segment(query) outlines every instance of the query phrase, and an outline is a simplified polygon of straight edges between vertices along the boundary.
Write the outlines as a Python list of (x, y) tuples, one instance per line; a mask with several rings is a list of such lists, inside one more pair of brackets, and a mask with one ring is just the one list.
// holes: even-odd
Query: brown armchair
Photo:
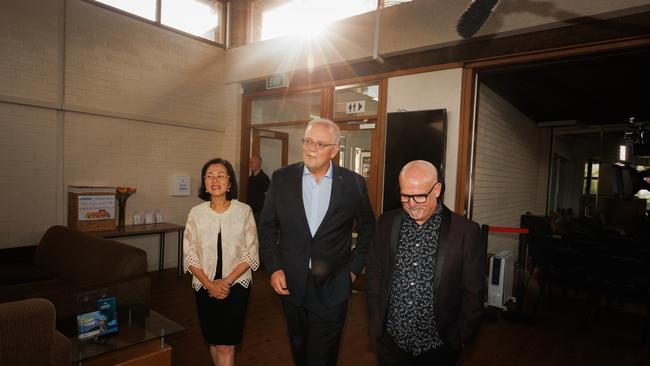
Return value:
[(53, 226), (45, 232), (38, 245), (32, 248), (10, 248), (0, 250), (0, 303), (30, 298), (45, 298), (52, 302), (56, 309), (58, 330), (69, 336), (76, 335), (76, 314), (94, 310), (83, 306), (83, 300), (88, 294), (97, 293), (116, 297), (118, 307), (133, 310), (134, 316), (147, 315), (150, 303), (150, 281), (147, 271), (147, 255), (143, 250), (115, 241), (106, 239), (63, 226)]
[(19, 365), (71, 365), (71, 344), (69, 339), (55, 329), (56, 312), (54, 306), (50, 301), (40, 298), (34, 298), (14, 302), (0, 303), (0, 366)]

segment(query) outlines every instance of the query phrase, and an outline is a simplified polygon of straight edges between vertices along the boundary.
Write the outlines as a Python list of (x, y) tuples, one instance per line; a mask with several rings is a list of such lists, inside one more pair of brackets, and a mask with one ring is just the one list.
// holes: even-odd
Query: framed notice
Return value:
[(115, 217), (115, 195), (79, 195), (78, 200), (78, 221), (114, 219)]

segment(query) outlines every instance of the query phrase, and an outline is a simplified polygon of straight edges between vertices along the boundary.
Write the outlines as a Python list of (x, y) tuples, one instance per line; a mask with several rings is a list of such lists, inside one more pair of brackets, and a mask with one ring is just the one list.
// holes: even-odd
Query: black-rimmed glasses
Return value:
[(400, 201), (403, 203), (408, 203), (412, 198), (414, 202), (419, 203), (424, 203), (427, 201), (428, 197), (433, 190), (439, 182), (436, 182), (427, 193), (423, 194), (408, 195), (400, 193)]

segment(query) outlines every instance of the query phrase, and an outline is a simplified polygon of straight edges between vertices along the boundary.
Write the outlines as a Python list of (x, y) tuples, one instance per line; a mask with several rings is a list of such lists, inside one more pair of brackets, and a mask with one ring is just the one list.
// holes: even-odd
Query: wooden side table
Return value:
[(83, 366), (111, 366), (115, 365), (124, 366), (171, 366), (171, 347), (164, 342), (161, 348), (161, 342), (157, 340), (152, 340), (145, 343), (132, 346), (128, 348), (93, 358), (83, 362)]

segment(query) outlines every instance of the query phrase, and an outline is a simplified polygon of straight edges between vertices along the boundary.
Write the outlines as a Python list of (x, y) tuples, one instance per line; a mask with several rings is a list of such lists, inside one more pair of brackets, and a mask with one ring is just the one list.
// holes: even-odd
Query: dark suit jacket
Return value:
[[(361, 176), (344, 168), (333, 166), (333, 179), (329, 206), (325, 216), (313, 238), (305, 214), (302, 192), (303, 163), (297, 163), (285, 167), (274, 172), (262, 212), (260, 253), (268, 274), (280, 269), (284, 270), (290, 295), (285, 299), (296, 305), (302, 305), (315, 299), (305, 299), (308, 277), (310, 273), (309, 266), (310, 257), (312, 262), (311, 275), (319, 302), (326, 306), (336, 305), (347, 299), (351, 291), (350, 271), (358, 275), (366, 264), (368, 249), (374, 228), (375, 220), (370, 204), (364, 180)], [(354, 251), (351, 251), (352, 231), (355, 221), (358, 234)]]
[[(439, 334), (444, 342), (453, 349), (460, 350), (463, 344), (469, 341), (478, 326), (482, 312), (486, 285), (486, 255), (482, 239), (482, 234), (479, 225), (451, 211), (443, 205), (439, 244), (437, 254), (437, 265), (434, 284), (437, 289), (437, 301), (435, 305), (435, 313)], [(375, 241), (370, 249), (366, 283), (369, 317), (369, 331), (371, 336), (381, 337), (383, 333), (398, 242), (401, 223), (404, 211), (400, 209), (385, 213), (379, 218), (375, 233)]]

